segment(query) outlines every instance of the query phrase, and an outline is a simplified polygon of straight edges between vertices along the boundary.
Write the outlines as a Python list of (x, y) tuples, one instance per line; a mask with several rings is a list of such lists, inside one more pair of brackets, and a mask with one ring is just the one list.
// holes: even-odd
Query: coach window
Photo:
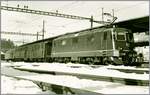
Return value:
[(91, 35), (87, 37), (87, 41), (93, 42), (94, 41), (94, 37), (95, 36)]
[(66, 45), (66, 40), (62, 40), (61, 45), (62, 43), (62, 46)]
[(74, 43), (78, 43), (78, 38), (76, 37), (72, 39), (73, 44)]
[(76, 37), (80, 34), (78, 33), (74, 34), (74, 36)]
[(36, 48), (39, 49), (39, 45), (37, 45)]
[(104, 39), (102, 40), (106, 40), (107, 38), (107, 32), (105, 30), (104, 35)]
[(53, 42), (54, 47), (57, 45), (55, 44), (57, 43)]

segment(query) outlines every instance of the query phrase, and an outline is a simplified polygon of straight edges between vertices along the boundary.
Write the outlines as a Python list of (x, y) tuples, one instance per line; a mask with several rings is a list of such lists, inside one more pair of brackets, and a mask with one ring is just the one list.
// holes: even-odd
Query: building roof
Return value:
[(118, 26), (119, 27), (130, 29), (133, 33), (138, 32), (148, 32), (149, 30), (149, 16), (143, 16), (145, 17), (141, 17), (127, 20), (114, 23), (114, 25)]

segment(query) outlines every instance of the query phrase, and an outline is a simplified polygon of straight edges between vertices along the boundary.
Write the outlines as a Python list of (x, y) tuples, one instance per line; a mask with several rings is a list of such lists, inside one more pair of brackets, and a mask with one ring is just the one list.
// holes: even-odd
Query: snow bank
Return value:
[(22, 80), (18, 80), (14, 78), (3, 76), (1, 76), (1, 94), (48, 94), (52, 93), (53, 95), (55, 94), (49, 91), (45, 92), (42, 92), (42, 91), (37, 85), (30, 81)]

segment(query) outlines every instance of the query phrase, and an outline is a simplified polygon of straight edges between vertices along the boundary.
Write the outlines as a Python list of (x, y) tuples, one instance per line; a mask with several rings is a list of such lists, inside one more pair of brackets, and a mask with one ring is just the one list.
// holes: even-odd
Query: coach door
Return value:
[(45, 44), (45, 51), (46, 57), (50, 57), (51, 55), (52, 46), (52, 42), (51, 41)]

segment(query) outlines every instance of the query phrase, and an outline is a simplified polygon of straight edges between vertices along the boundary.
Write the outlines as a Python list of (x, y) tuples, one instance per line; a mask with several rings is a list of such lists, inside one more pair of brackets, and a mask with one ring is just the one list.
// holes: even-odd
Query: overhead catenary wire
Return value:
[[(17, 32), (13, 32), (1, 31), (1, 34), (5, 34), (16, 35), (20, 35), (33, 36), (37, 36), (37, 34), (27, 33)], [(41, 35), (39, 34), (39, 36), (43, 36)]]
[[(59, 12), (58, 15), (55, 16), (62, 16), (62, 17), (68, 18), (68, 17), (72, 19), (73, 18), (73, 19), (89, 19), (91, 21), (90, 18), (80, 17), (79, 16), (76, 16), (76, 17), (71, 15), (66, 15), (64, 14), (64, 16), (62, 14), (59, 15)], [(98, 21), (95, 21), (96, 23), (102, 23)], [(18, 28), (18, 25), (15, 27), (15, 29)], [(74, 2), (70, 4), (73, 4), (77, 2)], [(38, 17), (37, 19), (35, 19), (36, 20), (41, 17)], [(22, 24), (21, 25), (19, 25), (19, 27), (22, 26)], [(62, 25), (63, 28), (65, 25)], [(32, 24), (33, 20), (31, 21)], [(8, 7), (9, 9), (10, 7)], [(20, 9), (19, 7), (18, 9)], [(9, 10), (9, 11), (11, 11)], [(78, 17), (76, 18), (76, 17)], [(93, 21), (94, 22), (94, 20)], [(16, 10), (16, 9), (15, 10)], [(53, 16), (53, 15), (52, 16)], [(75, 17), (75, 18), (74, 17)]]
[[(11, 11), (22, 12), (27, 13), (29, 13), (33, 14), (31, 13), (35, 14), (44, 15), (51, 16), (60, 17), (72, 19), (83, 20), (88, 20), (92, 22), (101, 23), (99, 24), (103, 24), (105, 23), (101, 21), (96, 21), (91, 18), (84, 17), (71, 15), (66, 14), (62, 14), (53, 12), (47, 12), (38, 10), (34, 10), (23, 8), (9, 7), (5, 6), (1, 6), (1, 9)], [(109, 22), (104, 22), (106, 23), (107, 23)]]
[[(53, 12), (49, 12), (37, 10), (26, 9), (22, 8), (10, 7), (5, 6), (1, 6), (2, 11), (3, 10), (12, 11), (19, 12), (28, 13), (41, 15), (52, 16), (65, 18), (72, 19), (83, 20), (87, 20), (91, 21), (91, 18), (78, 16), (72, 15), (64, 14)], [(93, 20), (93, 22), (102, 24), (104, 23), (108, 23), (110, 22), (105, 22)]]
[[(135, 4), (128, 6), (118, 9), (114, 9), (114, 12), (117, 13), (117, 12), (125, 10), (133, 7), (138, 7), (136, 6), (141, 5), (146, 3), (148, 2), (143, 2), (141, 3)], [(93, 16), (97, 16), (101, 17), (103, 15), (99, 15), (99, 11), (95, 13), (98, 15), (93, 14)], [(95, 10), (98, 10), (102, 8), (103, 7), (99, 7)]]

